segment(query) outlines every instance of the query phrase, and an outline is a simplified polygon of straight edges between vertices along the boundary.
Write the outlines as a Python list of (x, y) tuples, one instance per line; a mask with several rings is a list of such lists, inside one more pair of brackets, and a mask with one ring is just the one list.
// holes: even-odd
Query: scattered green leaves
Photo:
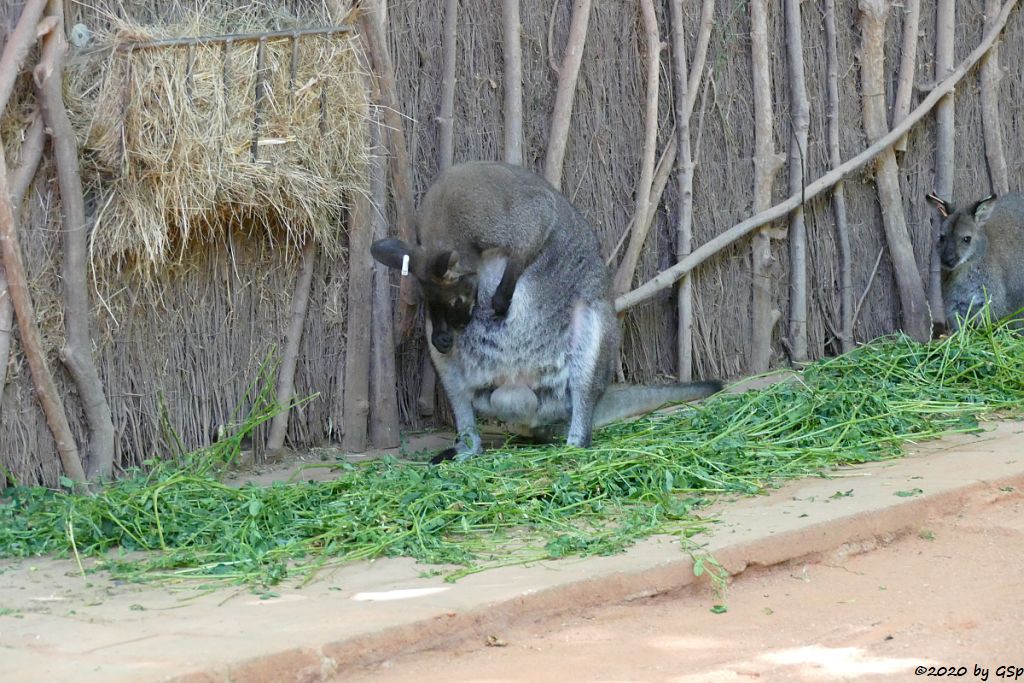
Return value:
[[(899, 457), (903, 443), (977, 430), (979, 415), (1018, 411), (1024, 402), (1024, 338), (1002, 325), (964, 329), (942, 341), (921, 346), (902, 336), (871, 343), (843, 356), (813, 364), (797, 379), (752, 392), (717, 396), (700, 406), (614, 425), (598, 434), (592, 448), (518, 447), (440, 466), (414, 465), (387, 459), (341, 468), (333, 481), (231, 486), (220, 476), (237, 453), (243, 437), (274, 414), (272, 382), (257, 393), (266, 397), (236, 431), (209, 449), (171, 460), (151, 462), (149, 471), (112, 483), (95, 495), (24, 487), (9, 488), (0, 500), (0, 556), (29, 556), (52, 553), (102, 559), (102, 565), (123, 579), (204, 579), (273, 585), (290, 576), (310, 576), (327, 563), (405, 555), (435, 565), (461, 565), (449, 579), (485, 569), (558, 557), (615, 553), (651, 533), (672, 532), (685, 544), (705, 523), (692, 513), (719, 494), (755, 494), (788, 479), (826, 472), (839, 465)], [(709, 560), (695, 562), (695, 571), (710, 571)], [(918, 495), (921, 488), (895, 494)]]

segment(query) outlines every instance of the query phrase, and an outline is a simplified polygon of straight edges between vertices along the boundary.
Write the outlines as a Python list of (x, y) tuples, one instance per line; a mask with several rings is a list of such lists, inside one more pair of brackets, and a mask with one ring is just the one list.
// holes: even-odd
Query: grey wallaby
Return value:
[(931, 193), (929, 197), (945, 219), (939, 236), (940, 258), (943, 270), (942, 289), (948, 326), (955, 330), (970, 316), (978, 313), (987, 301), (992, 319), (999, 319), (1019, 312), (1024, 306), (1024, 194), (1008, 194), (1001, 197), (990, 196), (960, 210)]
[[(718, 381), (658, 386), (609, 385), (620, 342), (620, 329), (614, 309), (610, 279), (593, 228), (564, 196), (538, 175), (520, 167), (494, 162), (472, 162), (451, 167), (433, 183), (417, 216), (423, 247), (415, 247), (396, 240), (381, 240), (373, 245), (373, 257), (390, 268), (400, 268), (406, 257), (427, 302), (436, 302), (427, 320), (429, 334), (436, 319), (455, 324), (451, 347), (447, 353), (431, 345), (431, 356), (453, 408), (459, 437), (456, 447), (441, 455), (469, 456), (483, 451), (476, 416), (497, 419), (515, 432), (543, 440), (566, 434), (569, 445), (589, 447), (593, 428), (620, 419), (649, 412), (667, 403), (699, 399), (722, 389)], [(443, 300), (453, 298), (453, 287), (464, 297), (471, 286), (476, 288), (475, 301), (454, 303), (460, 310), (453, 316)]]

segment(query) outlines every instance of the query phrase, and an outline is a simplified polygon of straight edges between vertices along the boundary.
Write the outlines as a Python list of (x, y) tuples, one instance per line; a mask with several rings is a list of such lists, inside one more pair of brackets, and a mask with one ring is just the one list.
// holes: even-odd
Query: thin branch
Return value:
[(647, 65), (644, 139), (641, 164), (641, 173), (636, 191), (636, 206), (632, 221), (633, 227), (625, 254), (618, 267), (614, 281), (614, 291), (619, 294), (629, 291), (650, 226), (646, 220), (651, 202), (651, 192), (655, 165), (658, 121), (658, 101), (661, 43), (653, 0), (640, 0), (647, 47)]
[[(920, 12), (920, 0), (904, 0), (904, 19), (901, 58), (892, 119), (893, 126), (906, 116), (910, 109), (911, 98), (913, 90), (916, 62)], [(905, 135), (895, 144), (895, 150), (899, 152), (905, 152), (907, 148), (907, 136)]]
[(556, 188), (560, 188), (564, 160), (578, 75), (586, 40), (592, 0), (575, 0), (566, 51), (558, 71), (559, 77), (544, 168), (544, 177)]
[(0, 56), (0, 117), (4, 113), (9, 99), (26, 57), (38, 38), (37, 30), (48, 0), (26, 0), (17, 24), (7, 37), (2, 56)]
[(281, 364), (278, 371), (276, 398), (279, 412), (272, 418), (266, 444), (267, 455), (273, 455), (280, 451), (284, 446), (291, 406), (295, 393), (294, 387), (301, 342), (307, 314), (309, 298), (316, 261), (316, 242), (312, 239), (308, 239), (302, 250), (300, 267), (292, 296), (289, 325), (286, 332)]

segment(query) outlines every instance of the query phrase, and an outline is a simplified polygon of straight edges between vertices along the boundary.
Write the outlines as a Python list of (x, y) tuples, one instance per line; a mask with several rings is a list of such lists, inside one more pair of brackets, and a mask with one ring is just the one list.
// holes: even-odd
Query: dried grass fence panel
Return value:
[[(295, 253), (276, 251), (254, 235), (236, 234), (235, 242), (214, 238), (198, 252), (185, 251), (178, 275), (157, 292), (111, 286), (110, 308), (117, 313), (134, 299), (141, 311), (118, 319), (102, 311), (101, 368), (121, 430), (121, 464), (132, 464), (162, 448), (158, 395), (173, 395), (178, 403), (168, 415), (188, 447), (210, 439), (209, 431), (229, 419), (266, 350), (281, 342), (296, 261)], [(620, 238), (631, 213), (640, 160), (644, 59), (636, 3), (598, 3), (592, 9), (563, 174), (563, 190), (595, 224), (607, 254)], [(698, 246), (751, 214), (752, 163), (749, 21), (744, 10), (718, 2), (707, 64), (709, 82), (699, 137), (694, 131), (694, 246)], [(438, 104), (440, 100), (442, 0), (390, 0), (388, 32), (406, 124), (417, 199), (436, 173)], [(501, 14), (485, 3), (460, 3), (454, 160), (503, 157)], [(344, 353), (345, 257), (322, 260), (316, 271), (296, 383), (297, 394), (322, 393), (289, 421), (289, 439), (309, 444), (337, 436), (336, 369)], [(696, 270), (694, 278), (694, 355), (697, 374), (733, 376), (742, 370), (749, 330), (749, 249), (743, 240)], [(871, 173), (862, 171), (846, 180), (855, 301), (864, 296), (854, 338), (863, 341), (896, 330), (899, 311)], [(545, 153), (558, 62), (569, 30), (570, 0), (524, 0), (521, 7), (524, 97), (524, 164), (538, 170)], [(835, 352), (838, 315), (835, 225), (825, 196), (806, 207), (809, 254), (809, 357)], [(54, 470), (31, 454), (53, 449), (16, 353), (0, 405), (0, 442), (5, 464), (27, 481), (54, 481)], [(674, 374), (674, 299), (668, 291), (625, 315), (624, 368), (632, 380)], [(1024, 63), (1024, 20), (1013, 16), (1000, 46), (1000, 103), (1011, 190), (1024, 187), (1024, 71), (1006, 66)], [(60, 308), (54, 292), (53, 199), (45, 182), (38, 182), (27, 203), (26, 256), (43, 328), (60, 330)], [(926, 272), (931, 209), (921, 198), (931, 189), (935, 140), (930, 119), (909, 135), (907, 151), (900, 157), (900, 188), (919, 269)], [(957, 87), (954, 202), (989, 194), (975, 75)], [(842, 157), (846, 160), (865, 148), (857, 67), (857, 3), (837, 4)], [(804, 3), (805, 77), (812, 107), (806, 177), (819, 177), (829, 166), (825, 134), (825, 55), (821, 8)], [(648, 279), (673, 261), (676, 185), (669, 183), (638, 267), (637, 280)], [(123, 15), (94, 5), (72, 4), (73, 19), (101, 29), (122, 15), (144, 22), (181, 18), (182, 4), (139, 0), (124, 3)], [(400, 408), (404, 420), (414, 422), (423, 340), (416, 338), (399, 347)], [(769, 4), (769, 27), (776, 112), (789, 111), (780, 3)], [(956, 62), (972, 50), (982, 36), (984, 0), (961, 0), (957, 9)], [(915, 83), (933, 80), (934, 8), (923, 3)], [(892, 104), (901, 46), (902, 14), (897, 7), (889, 18), (886, 46), (887, 103)], [(662, 67), (659, 151), (671, 137), (671, 73)], [(773, 289), (776, 307), (787, 309), (788, 257), (779, 249)], [(294, 2), (280, 6), (306, 17), (319, 11), (319, 3)], [(700, 3), (684, 3), (685, 22), (696, 30)], [(788, 141), (790, 125), (782, 114), (776, 124), (780, 146)], [(662, 36), (668, 36), (668, 12), (659, 4)], [(81, 416), (70, 410), (75, 435), (81, 438)], [(775, 199), (784, 196), (781, 181), (776, 184)]]

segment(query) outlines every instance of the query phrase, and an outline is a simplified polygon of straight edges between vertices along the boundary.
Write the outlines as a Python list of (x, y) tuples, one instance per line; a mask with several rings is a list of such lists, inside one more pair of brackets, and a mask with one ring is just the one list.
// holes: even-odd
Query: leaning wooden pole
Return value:
[(565, 154), (570, 126), (572, 110), (576, 92), (576, 85), (587, 35), (592, 0), (574, 0), (568, 41), (558, 75), (558, 83), (544, 167), (544, 177), (556, 188), (560, 188)]
[(7, 276), (9, 293), (13, 303), (20, 333), (21, 346), (28, 362), (37, 396), (54, 439), (65, 476), (77, 483), (85, 483), (86, 476), (76, 444), (69, 425), (63, 404), (47, 362), (27, 283), (27, 277), (21, 255), (16, 218), (11, 204), (3, 144), (0, 140), (0, 250)]
[(300, 346), (305, 324), (313, 276), (315, 270), (317, 245), (313, 239), (309, 236), (301, 252), (300, 266), (292, 296), (289, 323), (285, 337), (285, 343), (277, 378), (276, 399), (279, 410), (271, 420), (266, 446), (267, 455), (274, 455), (283, 448), (287, 432), (288, 421), (295, 395), (295, 378), (300, 350)]
[[(774, 179), (784, 160), (783, 156), (775, 151), (771, 83), (767, 27), (767, 12), (765, 0), (750, 0), (751, 40), (751, 60), (753, 76), (754, 136), (754, 173), (753, 204), (755, 212), (763, 212), (771, 206)], [(771, 231), (763, 229), (754, 236), (752, 243), (752, 279), (751, 324), (747, 370), (752, 374), (763, 373), (769, 369), (773, 331), (781, 313), (773, 307), (770, 275), (774, 259), (771, 248)]]
[[(892, 117), (893, 127), (909, 113), (916, 69), (917, 44), (919, 36), (920, 10), (920, 0), (904, 0), (904, 19), (902, 45), (899, 71)], [(905, 135), (896, 143), (895, 150), (899, 152), (905, 152), (907, 148), (907, 136)]]
[[(931, 338), (931, 316), (922, 278), (918, 269), (904, 213), (902, 197), (899, 185), (899, 172), (894, 150), (888, 149), (878, 156), (875, 168), (875, 180), (889, 255), (892, 262), (901, 306), (901, 329), (914, 340), (924, 342)], [(890, 0), (860, 0), (862, 42), (861, 58), (862, 104), (865, 130), (870, 141), (876, 142), (889, 132), (885, 99), (884, 47), (886, 19), (891, 5)]]
[(87, 276), (88, 264), (86, 219), (76, 137), (65, 108), (63, 98), (63, 65), (67, 48), (63, 25), (64, 9), (61, 0), (50, 0), (47, 7), (48, 18), (53, 18), (55, 25), (43, 39), (40, 63), (34, 72), (45, 122), (50, 134), (58, 181), (63, 219), (62, 279), (66, 341), (60, 351), (60, 357), (76, 385), (89, 430), (88, 475), (90, 479), (109, 479), (113, 473), (114, 447), (114, 428), (110, 409), (93, 355), (93, 343), (89, 328), (91, 309)]
[(641, 162), (641, 172), (636, 189), (636, 205), (632, 221), (632, 229), (625, 253), (614, 278), (614, 289), (617, 295), (629, 291), (637, 268), (650, 225), (646, 220), (651, 204), (651, 193), (655, 168), (658, 121), (658, 102), (661, 41), (653, 0), (640, 0), (647, 49), (645, 118), (644, 123), (644, 139)]
[[(10, 172), (9, 181), (10, 200), (15, 221), (19, 222), (19, 208), (35, 174), (42, 157), (44, 142), (44, 133), (41, 115), (37, 111), (25, 134), (21, 147), (19, 165)], [(14, 307), (8, 287), (6, 272), (0, 262), (0, 392), (6, 384), (7, 373), (9, 362), (14, 319)]]

